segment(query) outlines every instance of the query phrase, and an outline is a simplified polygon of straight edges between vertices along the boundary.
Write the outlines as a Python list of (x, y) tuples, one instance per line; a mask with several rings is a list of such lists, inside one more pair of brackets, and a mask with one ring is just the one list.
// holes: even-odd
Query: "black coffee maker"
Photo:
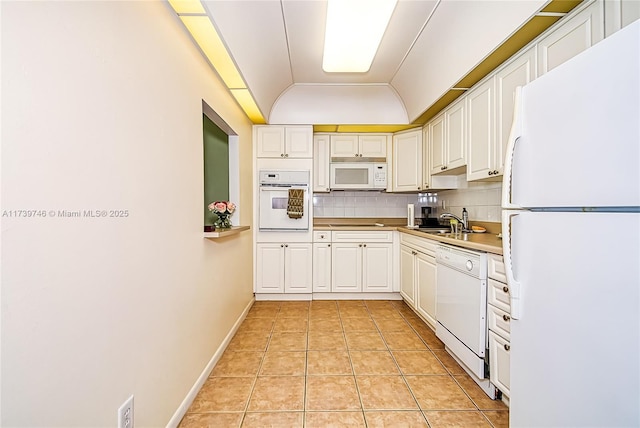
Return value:
[(439, 227), (440, 225), (438, 219), (435, 217), (431, 217), (432, 209), (434, 208), (427, 206), (422, 206), (421, 209), (421, 217), (420, 226), (421, 228), (430, 227)]

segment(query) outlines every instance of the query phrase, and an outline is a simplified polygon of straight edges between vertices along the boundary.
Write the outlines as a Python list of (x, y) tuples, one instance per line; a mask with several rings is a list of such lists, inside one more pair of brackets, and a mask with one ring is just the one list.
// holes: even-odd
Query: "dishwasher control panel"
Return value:
[(451, 246), (439, 245), (436, 252), (436, 262), (445, 265), (479, 279), (487, 279), (487, 257), (486, 253), (469, 250)]

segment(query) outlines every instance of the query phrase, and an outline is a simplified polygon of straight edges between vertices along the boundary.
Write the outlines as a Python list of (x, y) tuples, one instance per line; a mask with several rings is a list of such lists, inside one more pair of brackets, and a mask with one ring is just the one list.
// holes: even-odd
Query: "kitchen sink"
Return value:
[(450, 228), (420, 228), (422, 229), (418, 229), (419, 231), (430, 234), (437, 234), (439, 235), (450, 234), (451, 230)]
[(329, 224), (330, 227), (378, 227), (382, 227), (385, 225), (380, 223), (361, 224), (363, 223), (355, 224), (347, 224), (341, 223), (343, 224)]

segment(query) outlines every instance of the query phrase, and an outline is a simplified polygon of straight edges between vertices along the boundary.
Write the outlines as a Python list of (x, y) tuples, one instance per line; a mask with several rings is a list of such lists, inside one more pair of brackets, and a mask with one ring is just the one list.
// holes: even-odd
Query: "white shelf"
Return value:
[(218, 229), (211, 232), (204, 232), (204, 238), (211, 239), (216, 239), (223, 238), (238, 234), (244, 231), (250, 230), (250, 226), (236, 226), (226, 229)]

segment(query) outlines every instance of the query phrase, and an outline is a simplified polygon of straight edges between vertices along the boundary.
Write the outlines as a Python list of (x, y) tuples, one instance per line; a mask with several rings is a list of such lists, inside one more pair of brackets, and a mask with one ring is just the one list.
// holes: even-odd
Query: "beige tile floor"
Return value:
[(194, 401), (180, 424), (180, 428), (207, 427), (457, 427), (508, 427), (508, 408), (500, 401), (491, 400), (448, 354), (434, 332), (401, 301), (314, 301), (310, 302), (256, 302)]

